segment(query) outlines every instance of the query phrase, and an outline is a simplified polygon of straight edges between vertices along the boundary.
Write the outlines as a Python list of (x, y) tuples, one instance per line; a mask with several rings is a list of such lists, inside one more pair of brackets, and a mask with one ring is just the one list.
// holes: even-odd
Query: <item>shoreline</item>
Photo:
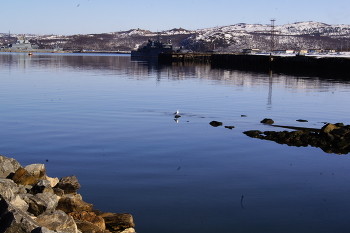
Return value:
[(81, 187), (76, 176), (61, 177), (61, 179), (48, 177), (46, 171), (44, 164), (31, 164), (24, 167), (19, 164), (15, 159), (0, 155), (0, 232), (33, 233), (52, 233), (56, 232), (65, 233), (135, 233), (133, 217), (128, 213), (115, 213), (103, 212), (93, 208), (93, 204), (84, 202), (82, 196), (76, 192)]

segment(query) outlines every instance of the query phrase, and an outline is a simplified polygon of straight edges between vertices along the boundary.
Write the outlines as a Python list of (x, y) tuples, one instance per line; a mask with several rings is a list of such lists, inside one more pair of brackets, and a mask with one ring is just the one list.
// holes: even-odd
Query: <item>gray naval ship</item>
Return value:
[(26, 50), (33, 51), (31, 50), (36, 50), (38, 49), (38, 45), (34, 44), (32, 44), (23, 36), (22, 36), (17, 39), (16, 43), (12, 44), (9, 45), (10, 50), (15, 51), (21, 50), (20, 51)]
[(37, 52), (57, 52), (62, 51), (62, 49), (57, 47), (58, 48), (48, 49), (39, 49), (39, 46), (35, 44), (31, 44), (25, 37), (26, 36), (21, 36), (17, 38), (16, 42), (5, 47), (6, 46), (1, 47), (0, 50), (0, 51), (5, 52), (30, 52), (28, 53)]
[(159, 53), (169, 52), (173, 52), (173, 46), (170, 40), (168, 43), (164, 43), (159, 40), (159, 39), (155, 41), (149, 39), (147, 45), (144, 46), (139, 48), (136, 50), (132, 50), (131, 52), (131, 56), (134, 57), (157, 57)]

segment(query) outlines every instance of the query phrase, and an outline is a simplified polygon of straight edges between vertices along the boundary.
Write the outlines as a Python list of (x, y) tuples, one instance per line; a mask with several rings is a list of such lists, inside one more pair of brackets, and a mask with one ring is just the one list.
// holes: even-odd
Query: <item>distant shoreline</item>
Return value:
[(43, 50), (25, 50), (21, 51), (0, 51), (0, 52), (5, 53), (97, 53), (95, 54), (99, 53), (116, 54), (129, 54), (132, 52), (130, 51), (73, 51), (75, 50), (67, 51), (61, 51)]

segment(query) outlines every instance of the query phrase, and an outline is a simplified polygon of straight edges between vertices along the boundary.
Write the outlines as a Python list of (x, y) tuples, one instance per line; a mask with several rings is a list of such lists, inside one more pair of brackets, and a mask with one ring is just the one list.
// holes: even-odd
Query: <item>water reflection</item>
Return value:
[(114, 73), (126, 73), (132, 77), (139, 79), (147, 79), (156, 76), (158, 83), (163, 79), (175, 80), (192, 79), (198, 79), (211, 80), (226, 85), (242, 86), (243, 87), (261, 85), (269, 85), (268, 100), (268, 105), (271, 105), (272, 97), (272, 86), (283, 86), (288, 89), (310, 91), (311, 89), (316, 90), (325, 91), (336, 88), (338, 85), (349, 84), (349, 81), (336, 80), (326, 80), (316, 77), (310, 77), (292, 76), (280, 74), (274, 74), (272, 70), (268, 73), (260, 72), (253, 72), (254, 75), (246, 75), (251, 71), (246, 71), (223, 68), (218, 68), (212, 67), (208, 64), (198, 64), (188, 63), (168, 65), (159, 64), (156, 59), (150, 59), (132, 58), (128, 55), (92, 54), (36, 54), (29, 56), (25, 53), (2, 53), (0, 57), (0, 67), (10, 69), (16, 69), (25, 70), (31, 68), (49, 69), (57, 71), (61, 69), (70, 68), (74, 70), (81, 70), (97, 72)]

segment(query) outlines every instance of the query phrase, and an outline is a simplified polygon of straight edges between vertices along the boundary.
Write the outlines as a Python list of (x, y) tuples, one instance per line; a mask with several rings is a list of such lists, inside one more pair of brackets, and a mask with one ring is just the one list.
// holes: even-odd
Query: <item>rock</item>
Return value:
[(128, 228), (124, 230), (119, 233), (135, 233), (135, 229), (133, 228)]
[(79, 195), (66, 194), (62, 196), (58, 202), (57, 210), (61, 210), (65, 212), (66, 213), (76, 212), (83, 211), (91, 212), (94, 205), (84, 202)]
[(53, 188), (54, 194), (60, 197), (62, 197), (64, 194), (64, 190), (63, 190), (59, 188)]
[(40, 227), (38, 223), (31, 218), (28, 214), (20, 209), (17, 208), (0, 196), (0, 232), (13, 233), (26, 233), (30, 232), (34, 229)]
[(56, 210), (52, 212), (47, 212), (42, 214), (37, 217), (35, 221), (41, 226), (48, 228), (49, 230), (68, 233), (78, 233), (77, 225), (72, 217), (67, 215), (67, 214), (60, 210)]
[(23, 210), (21, 211), (27, 212), (27, 211), (29, 207), (28, 203), (23, 200), (19, 195), (16, 195), (10, 202), (11, 204), (17, 208)]
[(8, 158), (4, 156), (0, 155), (0, 178), (6, 178), (10, 175), (15, 173), (21, 166), (16, 160), (12, 158)]
[(260, 123), (269, 124), (274, 124), (274, 121), (272, 119), (267, 118), (263, 119)]
[(64, 190), (65, 194), (75, 194), (76, 192), (81, 186), (78, 181), (78, 180), (74, 174), (73, 176), (65, 177), (61, 178), (57, 185), (56, 184), (55, 188), (59, 188), (63, 190)]
[(299, 119), (295, 121), (302, 122), (308, 122), (308, 120), (300, 119)]
[(39, 227), (31, 231), (31, 233), (57, 233), (57, 232), (49, 230), (48, 228), (44, 227)]
[(211, 121), (209, 124), (214, 127), (222, 126), (223, 123), (221, 122), (215, 121)]
[(296, 147), (305, 146), (303, 147), (309, 146), (318, 147), (327, 153), (346, 154), (350, 153), (350, 125), (345, 126), (341, 126), (341, 124), (338, 124), (339, 126), (332, 124), (328, 124), (323, 126), (319, 133), (315, 130), (311, 131), (310, 129), (306, 128), (302, 130), (292, 131), (291, 132), (285, 131), (280, 132), (272, 131), (266, 131), (263, 133), (257, 130), (253, 130), (244, 132), (243, 133), (250, 137), (274, 141), (281, 144), (286, 144), (290, 146), (298, 146)]
[(257, 130), (252, 130), (243, 132), (245, 134), (250, 137), (256, 138), (260, 138), (260, 136), (262, 133), (261, 131)]
[(58, 197), (55, 195), (51, 193), (38, 193), (38, 194), (30, 196), (27, 197), (29, 198), (25, 198), (25, 200), (29, 205), (28, 212), (32, 213), (33, 215), (37, 216), (45, 212), (52, 211), (57, 207), (58, 203)]
[(54, 194), (54, 191), (52, 187), (51, 186), (51, 182), (47, 180), (38, 180), (36, 184), (34, 185), (30, 191), (31, 194), (43, 193), (48, 192)]
[(0, 178), (0, 193), (2, 197), (9, 201), (11, 201), (14, 197), (14, 192), (15, 190), (15, 194), (18, 190), (17, 186), (12, 180), (8, 179)]
[(232, 126), (224, 126), (224, 127), (232, 130), (232, 129), (236, 127)]
[(321, 128), (321, 133), (322, 133), (326, 134), (331, 132), (335, 129), (339, 129), (341, 127), (337, 127), (336, 125), (329, 123), (327, 124)]
[(111, 231), (122, 231), (129, 228), (134, 228), (135, 226), (132, 215), (128, 213), (122, 213), (118, 214), (112, 213), (101, 213), (99, 216), (103, 217), (105, 221), (106, 226), (106, 230), (107, 229)]
[(32, 176), (37, 180), (46, 178), (46, 172), (45, 165), (43, 164), (32, 164), (25, 167), (24, 167), (28, 172), (28, 173)]
[(12, 179), (16, 184), (29, 185), (34, 185), (37, 181), (37, 179), (31, 175), (30, 174), (27, 170), (21, 167), (21, 168), (18, 169), (13, 176)]
[(110, 233), (110, 231), (108, 231), (99, 227), (95, 225), (90, 222), (85, 221), (75, 220), (78, 230), (79, 230), (83, 233)]
[(54, 187), (58, 184), (59, 180), (56, 176), (56, 178), (53, 178), (46, 176), (45, 180), (48, 180), (50, 183), (52, 188), (53, 187)]
[[(88, 222), (92, 223), (94, 225), (98, 226), (99, 228), (104, 230), (106, 228), (104, 219), (100, 216), (98, 216), (93, 212), (82, 211), (78, 212), (72, 212), (68, 214), (68, 215), (73, 217), (74, 220), (76, 220)], [(79, 226), (78, 227), (80, 230)]]

